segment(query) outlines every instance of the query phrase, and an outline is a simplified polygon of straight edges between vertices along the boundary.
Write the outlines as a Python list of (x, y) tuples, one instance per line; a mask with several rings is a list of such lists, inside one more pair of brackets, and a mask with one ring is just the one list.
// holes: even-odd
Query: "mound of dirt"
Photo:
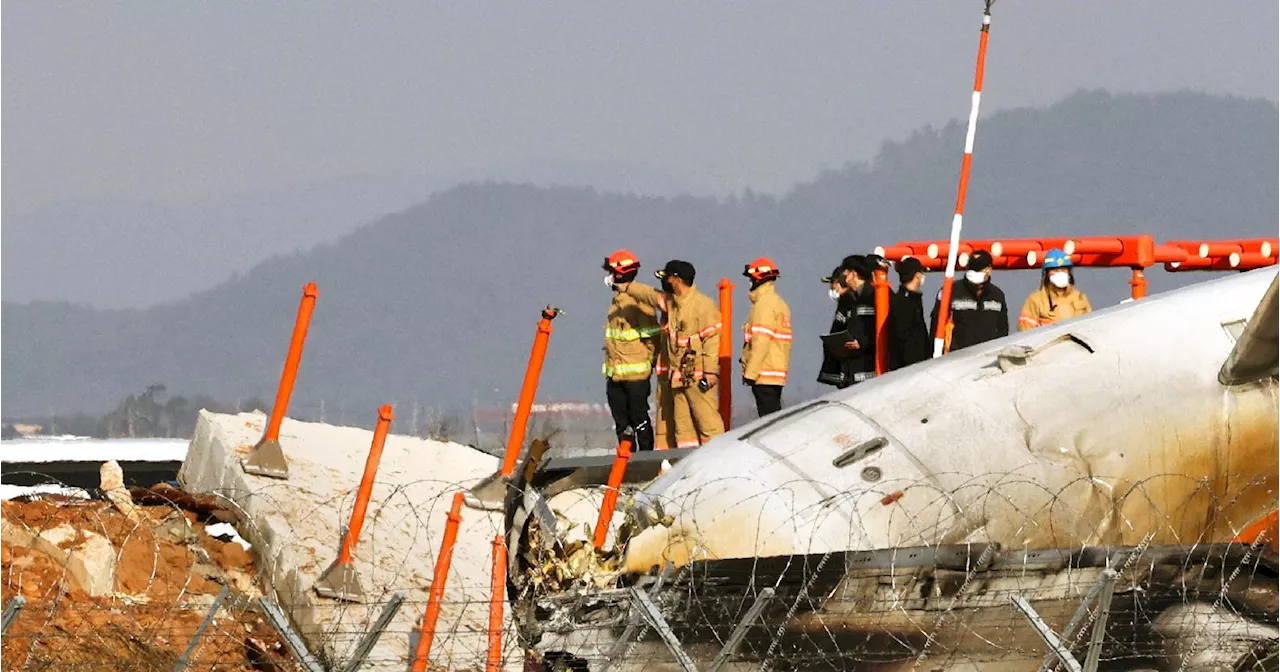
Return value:
[[(256, 569), (253, 554), (234, 542), (223, 542), (205, 533), (202, 515), (170, 505), (142, 505), (136, 523), (105, 501), (56, 499), (6, 502), (0, 505), (0, 515), (8, 532), (0, 542), (0, 598), (7, 602), (17, 594), (28, 600), (0, 644), (5, 669), (86, 669), (171, 670), (188, 646), (223, 585), (231, 586), (231, 595), (201, 637), (186, 669), (249, 670), (297, 670), (272, 627), (256, 609)], [(113, 558), (92, 557), (93, 569), (113, 571), (108, 592), (92, 597), (68, 568), (82, 542), (97, 535), (109, 541)], [(46, 540), (44, 544), (23, 542), (26, 538)], [(63, 540), (50, 546), (49, 539)]]

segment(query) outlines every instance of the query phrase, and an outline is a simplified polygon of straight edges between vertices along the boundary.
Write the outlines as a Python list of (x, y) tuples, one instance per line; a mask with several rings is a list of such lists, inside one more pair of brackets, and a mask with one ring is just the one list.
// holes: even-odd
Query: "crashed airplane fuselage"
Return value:
[(636, 532), (626, 544), (623, 573), (644, 573), (668, 563), (970, 542), (997, 542), (1007, 549), (1137, 544), (1151, 534), (1156, 545), (1229, 541), (1240, 529), (1277, 507), (1276, 269), (1268, 268), (1205, 282), (955, 352), (786, 410), (713, 439), (640, 492), (628, 516)]

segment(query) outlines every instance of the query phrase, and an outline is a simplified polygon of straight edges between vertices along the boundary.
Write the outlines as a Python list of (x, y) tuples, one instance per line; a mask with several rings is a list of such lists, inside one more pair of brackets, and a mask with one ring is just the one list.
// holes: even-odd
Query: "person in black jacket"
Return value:
[(932, 339), (926, 325), (923, 309), (921, 289), (925, 278), (924, 268), (920, 261), (911, 256), (897, 263), (897, 270), (900, 280), (899, 288), (892, 297), (889, 317), (890, 355), (890, 370), (896, 370), (915, 363), (929, 359), (932, 352)]
[(844, 350), (837, 355), (824, 349), (824, 361), (817, 381), (842, 389), (875, 376), (875, 312), (871, 262), (861, 255), (852, 255), (845, 258), (829, 277), (822, 278), (823, 282), (831, 284), (832, 296), (838, 302), (830, 333), (847, 332), (849, 338), (844, 344)]
[[(948, 352), (1009, 335), (1008, 310), (1004, 292), (990, 281), (992, 270), (992, 257), (987, 251), (979, 250), (971, 254), (963, 280), (953, 283), (949, 320), (953, 326), (949, 340)], [(936, 334), (939, 307), (941, 296), (939, 292), (932, 315), (930, 333)]]

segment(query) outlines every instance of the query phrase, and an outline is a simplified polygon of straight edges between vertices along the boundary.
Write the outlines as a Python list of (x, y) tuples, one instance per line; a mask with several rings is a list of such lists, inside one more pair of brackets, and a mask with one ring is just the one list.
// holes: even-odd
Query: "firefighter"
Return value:
[[(1009, 335), (1009, 325), (1007, 304), (1003, 291), (990, 281), (993, 263), (990, 253), (984, 250), (978, 250), (971, 255), (963, 279), (953, 284), (945, 350), (949, 352)], [(941, 296), (939, 291), (931, 318), (930, 334), (936, 333), (938, 314)]]
[(604, 280), (613, 292), (613, 298), (608, 310), (605, 329), (603, 373), (606, 379), (606, 395), (619, 441), (627, 434), (634, 435), (635, 449), (641, 451), (653, 450), (654, 432), (649, 416), (650, 379), (659, 331), (655, 308), (641, 303), (632, 296), (617, 290), (635, 279), (640, 266), (637, 256), (623, 248), (606, 257), (603, 267), (608, 273)]
[(831, 334), (847, 334), (839, 352), (824, 347), (824, 362), (817, 381), (841, 389), (875, 377), (875, 315), (874, 292), (871, 280), (875, 262), (862, 255), (850, 255), (827, 277), (821, 280), (831, 286), (830, 296), (838, 302), (830, 331)]
[(1071, 257), (1062, 250), (1056, 248), (1047, 252), (1044, 259), (1041, 287), (1028, 296), (1019, 316), (1018, 329), (1022, 331), (1091, 312), (1091, 305), (1086, 295), (1075, 287)]
[(672, 411), (671, 420), (673, 424), (678, 448), (696, 447), (725, 431), (718, 409), (718, 350), (721, 328), (718, 310), (714, 302), (694, 286), (695, 268), (687, 261), (673, 260), (654, 274), (662, 283), (662, 292), (637, 282), (628, 283), (621, 289), (643, 303), (667, 311), (667, 323), (661, 338), (671, 391)]
[[(654, 302), (643, 304), (657, 311), (658, 334), (652, 341), (655, 346), (652, 362), (656, 381), (654, 423), (654, 448), (658, 450), (667, 450), (676, 446), (674, 424), (671, 420), (673, 413), (673, 407), (666, 353), (661, 341), (667, 322), (667, 307), (671, 296), (640, 284), (637, 292), (652, 292), (651, 297)], [(627, 287), (634, 279), (628, 282), (609, 283), (620, 293), (627, 293)]]
[(899, 287), (892, 297), (889, 318), (890, 352), (890, 370), (896, 370), (915, 363), (929, 359), (932, 351), (932, 343), (924, 316), (921, 290), (925, 279), (924, 267), (917, 258), (907, 257), (897, 263), (896, 268), (900, 281)]
[(655, 449), (666, 450), (676, 447), (675, 427), (672, 418), (674, 411), (665, 346), (662, 341), (668, 321), (668, 317), (665, 307), (671, 298), (664, 294), (659, 294), (660, 299), (658, 309), (659, 336), (655, 353), (654, 368), (656, 382), (655, 403)]
[(749, 297), (753, 305), (744, 328), (744, 343), (740, 360), (743, 383), (751, 388), (759, 418), (781, 410), (781, 396), (787, 377), (792, 339), (790, 307), (777, 292), (775, 283), (780, 271), (770, 258), (762, 257), (746, 265), (743, 273), (751, 282)]

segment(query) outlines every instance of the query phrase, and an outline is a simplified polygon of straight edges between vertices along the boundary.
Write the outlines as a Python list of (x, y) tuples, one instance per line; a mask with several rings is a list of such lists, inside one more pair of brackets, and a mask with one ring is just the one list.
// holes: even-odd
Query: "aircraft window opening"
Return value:
[(846, 451), (834, 459), (832, 464), (837, 468), (843, 468), (861, 460), (873, 453), (879, 451), (888, 445), (888, 440), (884, 436), (879, 436), (862, 443)]

